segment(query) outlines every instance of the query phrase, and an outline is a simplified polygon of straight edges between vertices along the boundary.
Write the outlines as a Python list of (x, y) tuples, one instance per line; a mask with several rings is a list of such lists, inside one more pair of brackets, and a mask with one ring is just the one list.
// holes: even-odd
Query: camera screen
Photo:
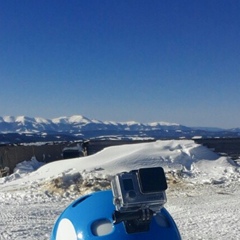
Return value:
[(151, 193), (163, 191), (167, 189), (167, 184), (163, 168), (159, 167), (155, 167), (157, 168), (147, 168), (139, 169), (139, 179), (142, 193)]
[(123, 179), (123, 186), (125, 191), (129, 191), (134, 190), (134, 188), (132, 179)]

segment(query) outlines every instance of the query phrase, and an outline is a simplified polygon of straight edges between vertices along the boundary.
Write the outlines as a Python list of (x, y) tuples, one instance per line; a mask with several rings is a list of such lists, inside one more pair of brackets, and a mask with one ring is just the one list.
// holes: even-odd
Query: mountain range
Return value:
[(136, 138), (152, 138), (156, 139), (171, 138), (190, 138), (198, 136), (199, 137), (236, 137), (240, 136), (240, 128), (231, 129), (207, 128), (200, 127), (198, 128), (189, 127), (174, 123), (161, 122), (143, 123), (133, 121), (127, 122), (118, 122), (108, 121), (92, 120), (81, 115), (73, 115), (75, 116), (65, 117), (67, 116), (51, 119), (47, 119), (39, 117), (15, 116), (6, 116), (0, 117), (0, 142), (4, 141), (3, 136), (18, 136), (19, 139), (29, 136), (29, 138), (32, 136), (40, 138), (37, 141), (43, 138), (49, 140), (50, 136), (55, 139), (62, 140), (63, 135), (64, 136), (71, 139), (82, 138), (82, 139), (91, 138), (98, 138), (102, 139), (111, 138), (127, 138), (131, 139)]

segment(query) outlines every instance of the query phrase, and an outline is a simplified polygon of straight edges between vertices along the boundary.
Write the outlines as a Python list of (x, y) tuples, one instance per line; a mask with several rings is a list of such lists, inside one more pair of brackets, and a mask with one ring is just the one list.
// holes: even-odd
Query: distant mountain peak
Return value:
[(120, 131), (124, 130), (132, 130), (136, 131), (141, 130), (148, 129), (152, 127), (161, 129), (161, 127), (180, 127), (180, 125), (168, 123), (164, 122), (164, 123), (159, 122), (153, 123), (145, 124), (135, 121), (120, 122), (108, 121), (103, 122), (97, 119), (92, 120), (82, 115), (74, 115), (69, 117), (63, 116), (57, 118), (49, 119), (44, 118), (40, 117), (15, 116), (5, 116), (0, 118), (0, 131), (3, 132), (36, 132), (49, 131), (49, 130), (58, 132), (59, 131), (70, 131), (72, 132), (77, 131), (92, 130), (90, 131), (97, 130), (106, 130), (108, 129)]
[(9, 122), (7, 123), (15, 122), (15, 119), (17, 119), (13, 116), (3, 116), (2, 118), (4, 122)]
[(69, 117), (66, 116), (50, 119), (39, 117), (15, 116), (8, 116), (0, 117), (0, 133), (11, 133), (28, 134), (32, 133), (34, 134), (38, 133), (51, 134), (64, 134), (74, 136), (79, 136), (88, 138), (95, 137), (100, 137), (115, 136), (125, 138), (133, 137), (144, 138), (190, 138), (195, 136), (214, 137), (225, 136), (223, 137), (229, 136), (240, 137), (240, 129), (224, 130), (214, 131), (206, 128), (194, 128), (188, 127), (175, 123), (161, 122), (143, 123), (135, 121), (129, 121), (123, 122), (92, 120), (82, 115), (74, 115)]
[(153, 126), (156, 125), (154, 126), (158, 125), (171, 126), (175, 125), (173, 126), (180, 126), (180, 124), (176, 123), (165, 122), (161, 121), (162, 122), (150, 122), (152, 123), (148, 124)]
[(77, 123), (90, 122), (92, 121), (87, 118), (81, 115), (74, 115), (69, 117), (65, 116), (64, 116), (52, 119), (52, 122), (57, 123)]
[(89, 123), (93, 121), (81, 115), (74, 115), (70, 117), (69, 118), (69, 122), (72, 123)]

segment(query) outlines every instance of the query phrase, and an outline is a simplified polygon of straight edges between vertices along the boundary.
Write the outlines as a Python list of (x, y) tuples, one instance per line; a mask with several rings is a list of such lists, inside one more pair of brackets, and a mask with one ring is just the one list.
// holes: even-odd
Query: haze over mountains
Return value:
[(47, 135), (56, 137), (60, 140), (62, 135), (77, 138), (114, 138), (127, 138), (131, 139), (136, 138), (153, 138), (157, 139), (166, 138), (191, 138), (195, 136), (208, 137), (236, 137), (240, 135), (240, 128), (226, 130), (226, 129), (195, 127), (189, 127), (174, 123), (161, 122), (143, 123), (133, 121), (129, 122), (118, 122), (108, 121), (92, 120), (81, 115), (73, 115), (75, 116), (65, 117), (67, 116), (51, 119), (47, 119), (39, 117), (15, 116), (6, 116), (0, 117), (0, 131), (1, 135), (18, 134), (22, 136), (41, 136), (45, 138)]

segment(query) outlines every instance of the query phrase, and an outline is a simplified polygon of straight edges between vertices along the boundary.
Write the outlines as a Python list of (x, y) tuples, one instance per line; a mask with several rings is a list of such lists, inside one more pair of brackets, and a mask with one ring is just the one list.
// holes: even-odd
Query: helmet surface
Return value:
[(172, 218), (165, 208), (162, 208), (160, 212), (153, 217), (150, 226), (150, 230), (146, 232), (139, 232), (128, 234), (125, 229), (125, 226), (123, 222), (115, 225), (113, 223), (112, 215), (115, 209), (113, 202), (113, 198), (112, 191), (100, 191), (81, 197), (69, 205), (62, 213), (57, 220), (52, 231), (51, 240), (88, 240), (92, 239), (111, 240), (116, 240), (120, 239), (123, 240), (127, 239), (132, 240), (136, 239), (141, 240), (170, 239), (168, 240), (181, 239), (177, 226)]

